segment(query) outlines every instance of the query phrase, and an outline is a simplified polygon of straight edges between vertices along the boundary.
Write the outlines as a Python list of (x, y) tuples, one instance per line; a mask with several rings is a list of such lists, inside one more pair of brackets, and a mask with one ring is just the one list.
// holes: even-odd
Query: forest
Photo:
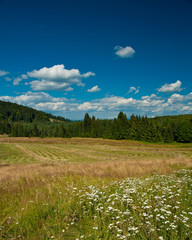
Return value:
[(150, 142), (161, 142), (166, 143), (177, 142), (188, 143), (192, 142), (192, 114), (149, 118), (146, 116), (135, 116), (134, 114), (128, 119), (126, 115), (121, 111), (116, 118), (112, 120), (106, 119), (96, 119), (95, 116), (90, 116), (86, 113), (83, 121), (71, 121), (63, 117), (58, 117), (39, 111), (13, 103), (11, 103), (0, 101), (0, 134), (8, 134), (13, 137), (66, 137), (64, 138), (75, 137), (102, 138), (122, 140), (122, 139), (143, 141)]

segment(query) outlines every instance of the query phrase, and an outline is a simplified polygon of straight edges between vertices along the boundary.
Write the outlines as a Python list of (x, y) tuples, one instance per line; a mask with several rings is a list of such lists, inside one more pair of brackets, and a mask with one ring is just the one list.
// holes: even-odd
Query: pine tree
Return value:
[(116, 124), (117, 130), (117, 138), (120, 139), (126, 139), (128, 134), (127, 133), (127, 129), (128, 125), (127, 122), (127, 118), (126, 114), (125, 114), (122, 112), (121, 111), (118, 115)]
[(173, 130), (172, 131), (172, 126), (169, 124), (168, 126), (164, 127), (164, 142), (166, 143), (170, 143), (174, 141)]
[(84, 132), (86, 137), (90, 137), (91, 131), (91, 119), (88, 113), (86, 113), (84, 117)]
[(34, 124), (32, 134), (34, 137), (38, 137), (39, 136), (39, 132), (36, 124)]
[(129, 137), (131, 140), (135, 140), (136, 139), (137, 129), (138, 128), (137, 123), (136, 117), (133, 115), (135, 114), (133, 114), (130, 119), (130, 126)]

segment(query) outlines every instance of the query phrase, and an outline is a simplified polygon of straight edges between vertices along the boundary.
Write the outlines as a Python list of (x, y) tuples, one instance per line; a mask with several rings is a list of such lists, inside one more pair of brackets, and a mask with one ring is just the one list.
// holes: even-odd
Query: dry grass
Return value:
[(114, 178), (139, 177), (157, 173), (162, 174), (167, 174), (176, 169), (186, 167), (192, 167), (192, 144), (184, 145), (185, 144), (168, 145), (148, 144), (131, 141), (121, 141), (98, 139), (88, 139), (74, 138), (70, 139), (54, 138), (47, 138), (43, 139), (39, 138), (11, 138), (4, 136), (0, 138), (0, 180), (11, 179), (15, 180), (23, 177), (31, 178), (35, 175), (78, 175), (94, 177), (107, 177)]
[(150, 148), (154, 148), (156, 149), (160, 147), (161, 148), (168, 148), (172, 149), (181, 148), (188, 148), (192, 151), (192, 143), (176, 143), (167, 144), (149, 143), (127, 140), (113, 140), (109, 139), (93, 138), (81, 138), (77, 137), (73, 138), (49, 138), (31, 137), (33, 138), (25, 137), (9, 137), (6, 135), (0, 135), (0, 142), (5, 143), (41, 143), (46, 144), (46, 143), (50, 144), (61, 143), (69, 145), (73, 144), (76, 145), (99, 145), (127, 147), (145, 147), (146, 149)]
[[(0, 137), (0, 239), (24, 239), (28, 240), (47, 239), (81, 239), (82, 235), (84, 239), (120, 239), (118, 229), (124, 234), (133, 234), (129, 239), (158, 239), (160, 235), (165, 239), (184, 239), (191, 234), (191, 192), (191, 171), (182, 171), (182, 176), (177, 172), (169, 176), (161, 176), (144, 177), (156, 174), (169, 174), (174, 170), (187, 167), (192, 167), (192, 144), (158, 145), (127, 141), (120, 141), (97, 139), (82, 139), (78, 138), (72, 139), (49, 138), (45, 139), (35, 138), (16, 138)], [(175, 221), (174, 229), (168, 232), (163, 228), (152, 233), (147, 231), (152, 228), (157, 229), (165, 226), (164, 221), (159, 228), (158, 218), (159, 212), (167, 208), (169, 203), (172, 208), (171, 216), (167, 216), (167, 211), (161, 213), (171, 225)], [(139, 228), (139, 237), (128, 230), (132, 226)], [(187, 217), (183, 214), (186, 227), (181, 221), (181, 213), (188, 213)], [(139, 177), (139, 179), (118, 180), (127, 177)], [(112, 222), (117, 228), (108, 229)], [(142, 216), (151, 216), (151, 213), (155, 214), (153, 218), (146, 218)], [(97, 210), (103, 206), (103, 213)], [(160, 210), (156, 213), (158, 202)], [(124, 219), (119, 225), (119, 219)], [(173, 207), (181, 203), (178, 208)], [(113, 206), (114, 211), (109, 213)], [(172, 217), (177, 215), (178, 219)]]
[(103, 162), (87, 164), (43, 164), (13, 165), (1, 165), (0, 170), (0, 180), (14, 180), (22, 178), (20, 177), (30, 178), (34, 178), (34, 176), (43, 175), (41, 176), (53, 175), (79, 175), (91, 177), (106, 177), (115, 178), (138, 177), (147, 176), (153, 174), (166, 174), (170, 173), (175, 169), (186, 167), (192, 167), (192, 161), (188, 159), (170, 159), (168, 160), (153, 160), (147, 161), (143, 160), (129, 161)]

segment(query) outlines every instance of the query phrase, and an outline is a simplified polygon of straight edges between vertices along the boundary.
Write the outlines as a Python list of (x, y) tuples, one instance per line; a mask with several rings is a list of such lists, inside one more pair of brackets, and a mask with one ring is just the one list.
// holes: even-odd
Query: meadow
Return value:
[(76, 240), (85, 239), (161, 239), (192, 239), (192, 144), (155, 144), (133, 141), (80, 138), (73, 138), (69, 139), (59, 138), (10, 138), (6, 136), (0, 136), (0, 239), (72, 239)]

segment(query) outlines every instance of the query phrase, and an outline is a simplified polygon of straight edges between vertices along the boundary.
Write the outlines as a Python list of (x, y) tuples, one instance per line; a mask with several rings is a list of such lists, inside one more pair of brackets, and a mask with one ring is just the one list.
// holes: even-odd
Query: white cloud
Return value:
[(8, 74), (10, 73), (2, 70), (0, 70), (0, 77), (3, 76), (7, 75)]
[[(77, 108), (78, 110), (83, 111), (94, 110), (98, 110), (99, 108), (98, 109), (98, 104), (96, 103), (86, 102), (82, 104), (80, 104)], [(101, 108), (100, 109), (101, 111)]]
[(68, 87), (74, 84), (78, 86), (83, 86), (83, 83), (81, 82), (82, 78), (87, 78), (91, 76), (95, 76), (95, 73), (89, 72), (83, 74), (82, 75), (78, 69), (73, 69), (69, 70), (65, 68), (63, 64), (59, 65), (53, 65), (55, 66), (49, 68), (45, 67), (39, 70), (34, 70), (31, 72), (27, 73), (30, 78), (35, 78), (39, 80), (30, 81), (31, 88), (36, 91), (40, 91), (61, 90), (65, 90), (69, 91), (69, 89), (71, 90), (73, 89)]
[(30, 82), (31, 88), (35, 91), (47, 91), (54, 90), (58, 91), (61, 90), (65, 90), (69, 88), (70, 86), (70, 84), (65, 82), (62, 83), (62, 82), (47, 81), (43, 79), (44, 80), (38, 81), (40, 80), (35, 80)]
[(14, 79), (13, 84), (14, 85), (19, 85), (22, 80), (22, 78), (20, 77), (18, 77)]
[(96, 86), (92, 87), (92, 88), (87, 90), (87, 92), (99, 92), (101, 90), (98, 86), (97, 84)]
[(186, 95), (174, 94), (170, 96), (172, 97), (168, 98), (168, 103), (170, 103), (170, 104), (182, 102), (183, 103), (189, 101), (191, 101), (192, 99), (192, 92)]
[(21, 77), (23, 79), (28, 79), (28, 76), (26, 74), (22, 74)]
[(69, 99), (62, 97), (54, 97), (47, 93), (43, 92), (32, 92), (30, 91), (23, 94), (14, 97), (8, 96), (1, 96), (0, 100), (15, 102), (19, 104), (27, 106), (32, 107), (39, 110), (50, 112), (56, 115), (60, 115), (72, 119), (82, 119), (86, 111), (93, 114), (97, 117), (102, 118), (109, 118), (112, 116), (117, 116), (120, 111), (124, 111), (129, 117), (132, 113), (140, 115), (154, 116), (159, 115), (167, 115), (184, 114), (191, 113), (192, 103), (192, 92), (186, 95), (174, 94), (168, 98), (161, 98), (152, 93), (151, 96), (144, 96), (139, 99), (131, 98), (133, 97), (128, 98), (117, 96), (109, 96), (102, 98), (84, 102), (74, 99)]
[(163, 104), (165, 100), (139, 100), (131, 98), (127, 98), (115, 96), (110, 96), (112, 97), (107, 97), (100, 99), (94, 100), (90, 102), (86, 102), (78, 105), (78, 110), (90, 111), (88, 110), (102, 111), (106, 113), (107, 113), (124, 110), (125, 111), (129, 111), (130, 114), (136, 111), (141, 113), (144, 111), (148, 111), (148, 112), (154, 109), (158, 106)]
[(3, 78), (7, 81), (11, 81), (11, 78), (7, 77), (5, 77)]
[(95, 76), (97, 74), (90, 72), (88, 72), (82, 75), (84, 76), (82, 77), (87, 78), (91, 76)]
[(149, 96), (142, 96), (141, 99), (144, 100), (148, 100), (149, 101), (151, 99), (159, 99), (161, 98), (156, 95), (157, 94), (152, 94)]
[(135, 51), (132, 47), (128, 46), (124, 47), (124, 48), (120, 46), (117, 46), (113, 49), (115, 50), (115, 54), (120, 57), (123, 58), (131, 58), (135, 53)]
[[(179, 114), (190, 113), (191, 106), (190, 102), (192, 99), (192, 92), (179, 98), (180, 102), (172, 102), (168, 99), (162, 99), (154, 94), (151, 94), (151, 96), (143, 96), (141, 99), (127, 98), (115, 96), (106, 97), (101, 99), (97, 99), (89, 102), (83, 103), (78, 105), (78, 111), (88, 111), (95, 112), (99, 117), (99, 113), (102, 118), (106, 117), (111, 116), (111, 114), (117, 115), (119, 111), (124, 111), (128, 116), (134, 113), (140, 115), (149, 115), (147, 116), (162, 115)], [(174, 96), (173, 95), (172, 100)]]
[(68, 92), (75, 90), (73, 88), (69, 87), (64, 90)]
[(67, 82), (71, 82), (76, 83), (78, 82), (78, 78), (82, 76), (81, 75), (78, 69), (73, 69), (69, 70), (65, 69), (64, 65), (62, 64), (60, 65), (54, 65), (54, 66), (49, 68), (45, 67), (39, 70), (34, 70), (31, 72), (29, 72), (27, 73), (29, 77), (37, 78), (40, 79), (44, 79), (47, 81), (54, 81), (61, 82), (64, 80)]
[(2, 96), (1, 95), (0, 100), (3, 100), (17, 103), (23, 105), (32, 106), (30, 107), (35, 107), (36, 104), (41, 102), (51, 102), (60, 101), (64, 101), (67, 99), (65, 98), (55, 98), (44, 92), (33, 92), (29, 91), (24, 94), (17, 96), (14, 97), (10, 96)]
[[(28, 79), (28, 76), (24, 74), (21, 75), (21, 76), (14, 79), (13, 84), (14, 85), (19, 85), (22, 80), (25, 79), (25, 80)], [(27, 85), (27, 84), (26, 83), (26, 85)]]
[(66, 109), (66, 103), (64, 102), (48, 102), (42, 103), (43, 102), (36, 104), (36, 109), (44, 111), (52, 111), (50, 112), (55, 111), (65, 111)]
[(186, 110), (190, 112), (192, 111), (192, 107), (190, 106), (184, 106), (182, 109), (182, 111), (186, 111)]
[(85, 85), (85, 84), (81, 82), (82, 83), (78, 83), (77, 86), (82, 87), (86, 86)]
[(132, 92), (134, 92), (134, 94), (137, 94), (139, 91), (140, 87), (136, 88), (134, 87), (130, 87), (130, 88), (127, 94), (128, 94)]
[(183, 90), (180, 88), (182, 84), (180, 80), (177, 80), (177, 82), (169, 84), (166, 83), (166, 84), (161, 87), (162, 88), (156, 89), (160, 92), (166, 92), (164, 93), (177, 92)]

